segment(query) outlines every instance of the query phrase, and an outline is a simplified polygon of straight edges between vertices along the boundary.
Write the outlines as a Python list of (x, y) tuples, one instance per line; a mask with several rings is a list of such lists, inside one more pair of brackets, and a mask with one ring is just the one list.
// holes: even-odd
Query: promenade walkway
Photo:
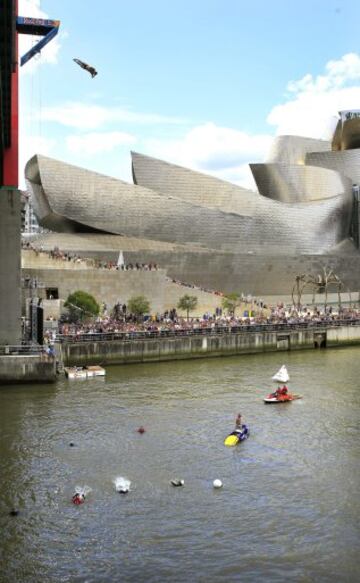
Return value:
[(290, 323), (267, 323), (243, 324), (202, 327), (196, 328), (161, 329), (155, 330), (153, 329), (145, 330), (113, 332), (96, 332), (61, 334), (57, 334), (56, 341), (62, 343), (87, 342), (100, 342), (119, 341), (128, 342), (134, 340), (197, 336), (207, 336), (246, 333), (273, 332), (282, 332), (298, 330), (309, 330), (339, 327), (344, 326), (360, 326), (360, 317), (353, 318), (303, 322), (299, 321)]

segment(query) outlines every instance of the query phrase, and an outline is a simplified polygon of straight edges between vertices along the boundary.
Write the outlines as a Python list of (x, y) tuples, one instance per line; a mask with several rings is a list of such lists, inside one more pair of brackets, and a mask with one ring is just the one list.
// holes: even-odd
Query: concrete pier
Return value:
[(255, 331), (233, 332), (218, 334), (203, 334), (167, 337), (128, 339), (94, 340), (66, 342), (57, 345), (57, 353), (63, 361), (65, 366), (77, 365), (100, 364), (104, 365), (155, 362), (174, 360), (273, 352), (335, 347), (360, 344), (360, 323), (356, 325), (328, 326), (319, 326), (312, 328), (291, 328), (267, 331)]
[(10, 354), (8, 355), (0, 355), (0, 384), (19, 384), (32, 382), (41, 383), (48, 383), (56, 381), (56, 363), (55, 359), (44, 354)]

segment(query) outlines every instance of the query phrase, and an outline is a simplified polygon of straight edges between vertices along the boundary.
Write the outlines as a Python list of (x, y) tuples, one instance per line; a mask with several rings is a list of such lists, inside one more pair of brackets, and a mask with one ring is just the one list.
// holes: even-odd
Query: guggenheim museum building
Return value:
[(297, 275), (321, 273), (322, 269), (332, 269), (343, 282), (345, 290), (360, 290), (359, 211), (360, 160), (360, 111), (341, 111), (332, 141), (285, 135), (275, 138), (266, 163), (249, 164), (258, 190), (249, 190), (217, 178), (138, 153), (132, 152), (132, 184), (40, 155), (34, 155), (26, 165), (25, 178), (40, 225), (51, 232), (39, 236), (38, 243), (50, 250), (56, 245), (64, 251), (116, 260), (122, 251), (126, 263), (156, 263), (167, 271), (169, 277), (213, 290), (250, 293), (256, 295), (289, 295)]

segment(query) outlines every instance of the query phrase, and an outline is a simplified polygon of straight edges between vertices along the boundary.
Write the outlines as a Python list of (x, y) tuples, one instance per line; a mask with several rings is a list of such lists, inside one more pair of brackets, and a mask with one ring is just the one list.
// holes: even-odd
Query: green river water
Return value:
[[(343, 349), (246, 356), (107, 368), (107, 378), (69, 381), (60, 375), (56, 384), (0, 387), (0, 527), (0, 583), (212, 582), (359, 582), (360, 538), (359, 463), (360, 451), (360, 348)], [(262, 399), (272, 388), (271, 376), (285, 363), (291, 376), (289, 389), (304, 396), (290, 404), (265, 405)], [(240, 410), (250, 429), (250, 438), (233, 449), (224, 447), (223, 440), (233, 428), (235, 417)], [(74, 506), (70, 501), (76, 484), (89, 486), (91, 491), (83, 505)], [(124, 496), (115, 491), (113, 480), (123, 475), (132, 481), (130, 492)], [(183, 488), (174, 488), (168, 481), (176, 477), (185, 479)], [(211, 484), (218, 477), (224, 485), (217, 491)], [(147, 431), (141, 436), (136, 430), (141, 424)], [(17, 516), (10, 516), (11, 509), (19, 511)]]

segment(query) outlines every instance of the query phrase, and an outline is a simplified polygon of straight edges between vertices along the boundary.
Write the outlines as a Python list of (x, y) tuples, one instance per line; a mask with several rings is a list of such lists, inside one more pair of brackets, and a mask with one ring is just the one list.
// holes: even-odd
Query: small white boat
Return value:
[(65, 375), (70, 379), (84, 379), (91, 378), (97, 376), (105, 376), (105, 369), (99, 366), (95, 365), (94, 366), (80, 367), (64, 367)]
[(272, 378), (272, 380), (278, 383), (287, 383), (290, 379), (287, 369), (285, 365), (283, 365), (279, 370)]
[(86, 367), (87, 375), (88, 377), (95, 376), (105, 376), (105, 370), (103, 367), (96, 365), (92, 365), (94, 366), (88, 366)]
[(86, 379), (87, 375), (86, 370), (82, 367), (65, 367), (64, 369), (66, 377), (70, 379), (77, 379), (81, 378), (82, 379)]

